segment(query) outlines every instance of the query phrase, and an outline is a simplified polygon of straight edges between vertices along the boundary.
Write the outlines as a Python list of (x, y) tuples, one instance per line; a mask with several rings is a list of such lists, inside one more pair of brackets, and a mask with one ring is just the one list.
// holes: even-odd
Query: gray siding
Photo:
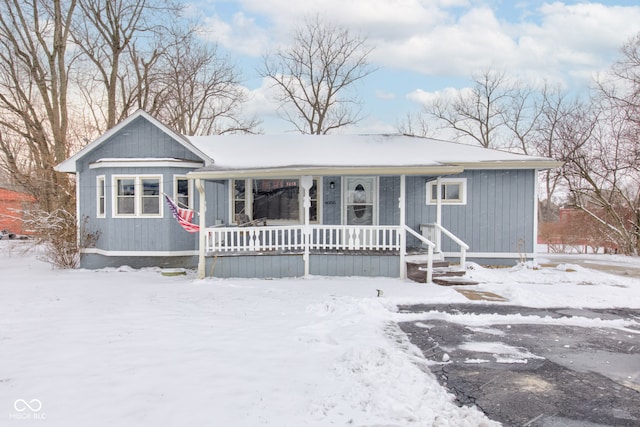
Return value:
[(217, 257), (211, 257), (206, 259), (206, 275), (209, 276), (223, 278), (270, 278), (293, 277), (300, 277), (304, 275), (304, 266), (302, 256), (297, 254), (291, 255), (281, 255), (252, 255)]
[(400, 221), (399, 210), (398, 204), (400, 195), (400, 177), (395, 176), (382, 176), (379, 180), (378, 199), (379, 197), (379, 225), (398, 225)]
[[(520, 251), (533, 252), (534, 244), (533, 239), (536, 174), (535, 170), (483, 170), (479, 171), (469, 171), (452, 177), (467, 177), (467, 205), (443, 205), (442, 214), (442, 225), (468, 244), (471, 252), (505, 252), (516, 253)], [(436, 219), (436, 206), (426, 204), (426, 180), (432, 178), (420, 177), (407, 177), (407, 224), (418, 231), (420, 223), (433, 223)], [(448, 252), (458, 251), (457, 246), (447, 238), (443, 237), (443, 251)]]
[[(113, 217), (112, 211), (113, 203), (113, 194), (112, 177), (116, 175), (141, 175), (146, 174), (162, 176), (162, 191), (173, 196), (174, 175), (185, 175), (190, 169), (178, 168), (154, 168), (128, 167), (126, 168), (109, 168), (91, 169), (82, 174), (80, 178), (81, 189), (80, 194), (81, 218), (87, 218), (87, 231), (100, 231), (100, 236), (95, 247), (103, 250), (116, 251), (180, 251), (197, 249), (197, 233), (186, 233), (173, 217), (164, 199), (160, 200), (162, 204), (163, 218), (131, 218)], [(105, 176), (105, 190), (106, 218), (96, 218), (97, 193), (96, 178), (99, 174)], [(196, 206), (198, 197), (194, 194)]]
[(310, 274), (324, 276), (348, 276), (383, 277), (399, 277), (399, 257), (396, 255), (381, 255), (321, 254), (313, 254), (310, 258)]
[(115, 267), (128, 266), (134, 268), (154, 267), (169, 268), (189, 268), (193, 269), (197, 268), (198, 256), (184, 256), (158, 257), (138, 256), (134, 257), (106, 256), (98, 254), (83, 254), (81, 261), (81, 267), (89, 269), (97, 269), (109, 267)]
[[(192, 169), (181, 167), (142, 167), (138, 164), (133, 167), (106, 167), (90, 169), (88, 165), (102, 158), (174, 158), (197, 161), (202, 161), (178, 142), (143, 118), (139, 117), (93, 150), (86, 154), (78, 161), (79, 181), (79, 212), (81, 221), (86, 221), (86, 231), (101, 233), (95, 248), (107, 251), (157, 251), (161, 252), (192, 251), (197, 249), (198, 240), (197, 233), (188, 233), (182, 229), (172, 216), (164, 199), (161, 200), (163, 216), (158, 218), (148, 217), (126, 218), (113, 216), (113, 175), (157, 175), (162, 177), (162, 191), (173, 197), (174, 191), (174, 176), (187, 174)], [(97, 176), (105, 176), (105, 218), (97, 218)], [(82, 266), (99, 265), (100, 256), (86, 256), (82, 262)], [(208, 183), (206, 192), (212, 199), (216, 199), (217, 187), (214, 183)], [(109, 257), (101, 257), (105, 265), (113, 265), (124, 261)], [(198, 191), (193, 187), (194, 208), (198, 206)], [(209, 212), (214, 217), (218, 213), (213, 209)], [(159, 257), (156, 266), (165, 262)], [(136, 262), (146, 263), (140, 259)], [(195, 223), (199, 222), (196, 215)]]
[(147, 157), (162, 158), (172, 158), (198, 161), (202, 160), (182, 145), (148, 121), (143, 117), (139, 117), (110, 138), (88, 153), (80, 160), (81, 171), (88, 169), (88, 164), (102, 158), (143, 158)]
[[(341, 176), (327, 176), (323, 178), (322, 215), (323, 224), (332, 225), (337, 225), (341, 224), (342, 187)], [(331, 188), (331, 183), (334, 183), (334, 189)]]

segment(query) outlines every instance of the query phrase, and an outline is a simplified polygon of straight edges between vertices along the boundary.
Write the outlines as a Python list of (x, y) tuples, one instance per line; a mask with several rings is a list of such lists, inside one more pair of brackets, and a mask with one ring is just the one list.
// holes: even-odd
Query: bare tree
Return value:
[(175, 34), (174, 40), (165, 51), (163, 58), (161, 83), (165, 89), (164, 102), (158, 113), (165, 123), (177, 131), (187, 135), (202, 135), (244, 132), (253, 134), (257, 126), (257, 119), (242, 119), (242, 108), (247, 99), (247, 95), (240, 85), (240, 80), (235, 66), (228, 58), (219, 56), (216, 45), (208, 45), (196, 40), (195, 33), (191, 32), (185, 35)]
[(141, 101), (148, 101), (149, 89), (146, 85), (155, 79), (149, 75), (155, 70), (154, 66), (161, 54), (161, 50), (154, 41), (162, 34), (165, 22), (174, 22), (178, 19), (181, 8), (168, 0), (77, 0), (82, 13), (82, 19), (75, 20), (75, 27), (72, 33), (75, 41), (84, 54), (83, 58), (91, 64), (80, 73), (90, 77), (85, 83), (85, 100), (92, 104), (92, 113), (96, 120), (96, 127), (101, 130), (103, 123), (108, 130), (129, 114), (133, 108), (140, 107)]
[(504, 147), (505, 143), (500, 137), (498, 130), (505, 125), (505, 117), (507, 109), (514, 100), (512, 85), (504, 72), (497, 72), (488, 68), (479, 74), (473, 76), (474, 85), (470, 91), (460, 91), (454, 99), (448, 99), (441, 95), (423, 109), (428, 118), (435, 120), (442, 128), (454, 131), (458, 139), (463, 141), (468, 140), (475, 142), (483, 147), (492, 148)]
[(3, 0), (0, 4), (0, 148), (3, 166), (17, 182), (35, 196), (42, 207), (49, 210), (65, 204), (73, 197), (67, 177), (54, 171), (53, 167), (69, 155), (68, 131), (69, 127), (69, 68), (75, 58), (68, 51), (71, 22), (75, 13), (76, 1), (9, 0)]
[[(585, 107), (580, 103), (570, 99), (558, 88), (552, 88), (545, 84), (540, 95), (541, 99), (536, 104), (540, 106), (535, 121), (536, 125), (529, 141), (529, 153), (550, 158), (562, 159), (562, 139), (567, 133), (566, 128), (572, 126), (572, 120), (580, 116), (584, 120), (581, 114)], [(563, 185), (564, 181), (561, 169), (548, 169), (540, 172), (542, 187), (539, 204), (539, 220), (544, 221), (558, 220), (557, 211), (560, 201), (554, 201), (554, 196), (560, 188), (564, 189)], [(580, 134), (585, 132), (580, 130)]]
[(562, 144), (558, 150), (564, 163), (563, 174), (570, 191), (573, 204), (600, 225), (609, 238), (617, 243), (620, 251), (626, 254), (638, 254), (640, 239), (640, 173), (637, 160), (630, 156), (630, 151), (637, 150), (637, 140), (630, 140), (628, 128), (630, 123), (626, 118), (626, 112), (611, 107), (605, 99), (593, 103), (597, 109), (596, 114), (587, 111), (576, 114), (566, 121), (560, 132)]
[(265, 56), (261, 75), (270, 79), (279, 93), (280, 110), (286, 120), (293, 124), (299, 132), (307, 134), (326, 134), (336, 129), (357, 123), (361, 119), (359, 104), (355, 91), (355, 84), (373, 72), (368, 62), (368, 57), (372, 49), (366, 46), (366, 39), (357, 35), (353, 35), (346, 29), (326, 22), (317, 15), (306, 19), (303, 25), (294, 32), (292, 46)]

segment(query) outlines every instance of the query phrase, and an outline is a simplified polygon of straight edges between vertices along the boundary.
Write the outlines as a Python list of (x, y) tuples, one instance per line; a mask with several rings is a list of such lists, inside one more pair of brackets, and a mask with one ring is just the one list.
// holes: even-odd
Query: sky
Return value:
[(250, 94), (247, 110), (262, 120), (262, 129), (266, 134), (293, 131), (292, 125), (277, 117), (269, 82), (262, 79), (258, 71), (264, 54), (288, 43), (292, 32), (307, 16), (318, 15), (365, 37), (373, 50), (369, 58), (376, 71), (359, 83), (357, 89), (364, 119), (345, 133), (394, 133), (408, 113), (417, 113), (423, 104), (440, 94), (450, 95), (471, 86), (471, 76), (488, 69), (504, 72), (512, 78), (539, 84), (543, 81), (558, 85), (570, 92), (584, 93), (597, 74), (606, 71), (619, 54), (621, 45), (640, 31), (640, 2), (636, 0), (584, 1), (438, 0), (225, 0), (193, 0), (190, 10), (203, 21), (206, 38), (212, 41), (236, 63), (242, 76), (242, 83)]

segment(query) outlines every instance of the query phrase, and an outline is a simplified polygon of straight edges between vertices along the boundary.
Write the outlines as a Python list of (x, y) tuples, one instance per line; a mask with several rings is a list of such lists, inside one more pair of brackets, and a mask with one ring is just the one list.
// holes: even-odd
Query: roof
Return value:
[(275, 135), (249, 135), (241, 134), (186, 137), (173, 131), (144, 111), (138, 110), (68, 159), (56, 166), (56, 170), (63, 172), (76, 172), (78, 160), (105, 142), (139, 117), (143, 117), (204, 161), (204, 166), (190, 173), (192, 177), (209, 179), (258, 176), (317, 175), (325, 174), (346, 175), (374, 174), (383, 175), (413, 174), (418, 175), (452, 174), (461, 172), (466, 169), (545, 169), (559, 167), (561, 163), (548, 158), (523, 155), (441, 140), (395, 134), (383, 135), (305, 135), (297, 134)]
[(465, 169), (546, 169), (560, 166), (560, 163), (548, 158), (523, 155), (447, 141), (402, 135), (310, 135), (288, 134), (284, 135), (227, 135), (188, 137), (191, 143), (208, 156), (214, 159), (214, 163), (192, 172), (191, 175), (204, 178), (248, 176), (257, 172), (264, 176), (293, 173), (318, 174), (329, 171), (338, 174), (402, 174), (460, 173)]
[(182, 135), (170, 129), (145, 111), (138, 110), (112, 128), (100, 137), (87, 145), (74, 155), (57, 165), (54, 169), (60, 172), (65, 172), (72, 173), (77, 171), (76, 161), (80, 159), (87, 154), (98, 147), (114, 135), (138, 118), (143, 117), (157, 127), (162, 131), (199, 157), (207, 164), (212, 163), (212, 159), (190, 143), (189, 140)]

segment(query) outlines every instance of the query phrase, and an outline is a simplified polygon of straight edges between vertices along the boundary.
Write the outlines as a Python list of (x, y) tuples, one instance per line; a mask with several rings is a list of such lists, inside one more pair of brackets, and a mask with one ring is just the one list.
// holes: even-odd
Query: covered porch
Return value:
[[(407, 277), (406, 261), (417, 256), (424, 261), (426, 280), (431, 282), (433, 271), (433, 263), (440, 254), (442, 237), (450, 238), (458, 245), (460, 265), (464, 266), (468, 246), (441, 225), (441, 191), (438, 191), (436, 222), (413, 228), (406, 224), (406, 174), (399, 174), (399, 195), (394, 207), (397, 211), (398, 225), (324, 224), (311, 221), (312, 198), (310, 192), (314, 177), (319, 177), (318, 170), (312, 175), (298, 175), (302, 199), (301, 224), (283, 225), (258, 222), (242, 225), (214, 225), (202, 224), (202, 218), (206, 218), (207, 201), (204, 186), (205, 178), (193, 176), (199, 195), (199, 215), (201, 222), (199, 245), (198, 277), (219, 275), (235, 277), (284, 277), (317, 275)], [(441, 174), (433, 177), (440, 187)], [(417, 174), (433, 173), (422, 168)], [(237, 173), (230, 177), (227, 171), (226, 178), (233, 179), (238, 177)], [(351, 175), (361, 171), (348, 170)], [(454, 172), (439, 169), (439, 173)], [(277, 176), (284, 176), (281, 169)], [(336, 175), (334, 168), (329, 174)], [(206, 177), (219, 179), (216, 175)], [(250, 176), (255, 177), (256, 171)]]

